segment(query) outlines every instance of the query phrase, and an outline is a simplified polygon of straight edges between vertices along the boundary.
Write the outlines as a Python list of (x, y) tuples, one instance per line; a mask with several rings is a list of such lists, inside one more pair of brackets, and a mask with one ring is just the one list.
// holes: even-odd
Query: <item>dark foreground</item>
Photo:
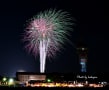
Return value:
[(22, 90), (20, 89), (24, 90), (27, 89), (25, 90), (29, 89), (28, 90), (34, 89), (35, 90), (44, 89), (42, 90), (51, 89), (55, 90), (58, 89), (56, 90), (61, 89), (66, 89), (64, 90), (72, 89), (70, 90), (74, 89), (72, 90), (77, 89), (83, 89), (81, 88), (86, 89), (101, 89), (105, 90), (103, 89), (107, 87), (94, 88), (92, 87), (81, 87), (83, 88), (77, 87), (73, 88), (63, 87), (0, 87), (0, 90), (7, 90), (5, 89), (9, 90), (7, 89), (11, 90), (14, 89), (14, 90), (18, 89), (16, 90)]

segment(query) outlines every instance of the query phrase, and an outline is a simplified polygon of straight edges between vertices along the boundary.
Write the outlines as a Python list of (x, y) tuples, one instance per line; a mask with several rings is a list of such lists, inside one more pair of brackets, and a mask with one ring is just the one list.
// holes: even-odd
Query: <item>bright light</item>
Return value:
[(85, 86), (79, 83), (79, 84), (75, 86), (81, 87)]
[(5, 77), (4, 76), (3, 81), (6, 81), (8, 79)]
[(8, 82), (9, 85), (14, 84), (14, 79), (12, 78), (10, 78)]
[(51, 82), (51, 80), (49, 79), (47, 79), (47, 82)]
[(11, 77), (9, 80), (10, 83), (14, 81)]
[(68, 87), (75, 87), (75, 85), (73, 84), (69, 84)]
[(82, 48), (82, 50), (85, 50), (85, 48)]

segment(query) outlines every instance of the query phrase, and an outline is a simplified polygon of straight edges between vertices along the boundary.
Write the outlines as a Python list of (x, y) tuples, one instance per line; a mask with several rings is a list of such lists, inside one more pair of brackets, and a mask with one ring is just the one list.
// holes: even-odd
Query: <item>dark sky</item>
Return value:
[[(105, 14), (104, 1), (104, 0), (101, 1), (97, 0), (46, 0), (6, 0), (1, 0), (0, 3), (0, 75), (13, 76), (15, 76), (16, 71), (20, 70), (24, 70), (30, 72), (34, 71), (35, 72), (39, 72), (39, 60), (37, 56), (36, 60), (31, 54), (28, 54), (24, 48), (24, 45), (22, 41), (21, 42), (22, 37), (21, 36), (25, 28), (26, 21), (32, 17), (39, 12), (50, 8), (55, 8), (64, 10), (69, 12), (73, 18), (74, 17), (77, 20), (76, 25), (73, 32), (71, 33), (72, 37), (70, 37), (71, 40), (77, 48), (79, 42), (82, 41), (83, 44), (88, 47), (88, 64), (87, 69), (88, 67), (88, 72), (109, 72), (108, 66), (109, 68), (108, 61), (109, 63), (108, 52), (109, 47), (108, 44), (108, 34), (109, 32), (107, 28), (108, 24), (106, 21), (108, 16)], [(79, 72), (79, 62), (76, 49), (72, 46), (67, 43), (62, 47), (66, 48), (58, 55), (46, 63), (46, 73), (53, 72), (61, 72), (65, 73), (72, 72)]]

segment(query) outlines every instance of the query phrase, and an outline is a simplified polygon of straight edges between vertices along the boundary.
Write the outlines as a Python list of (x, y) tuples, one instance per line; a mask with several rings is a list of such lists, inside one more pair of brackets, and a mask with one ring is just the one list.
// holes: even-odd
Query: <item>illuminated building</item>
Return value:
[(35, 81), (33, 80), (38, 81), (45, 81), (46, 79), (46, 75), (42, 74), (40, 74), (32, 72), (18, 72), (17, 71), (16, 76), (18, 80), (18, 81), (23, 82), (25, 83), (30, 81), (32, 80)]
[(77, 48), (78, 53), (79, 57), (80, 62), (79, 60), (81, 67), (81, 72), (87, 72), (87, 66), (86, 68), (87, 60), (87, 51), (88, 51), (86, 47), (81, 46)]

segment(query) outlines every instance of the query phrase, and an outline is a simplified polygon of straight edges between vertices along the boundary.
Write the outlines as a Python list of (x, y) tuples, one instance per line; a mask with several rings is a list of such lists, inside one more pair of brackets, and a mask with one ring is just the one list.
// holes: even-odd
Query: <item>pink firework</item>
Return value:
[(56, 51), (59, 51), (59, 47), (62, 47), (62, 45), (66, 39), (65, 35), (68, 34), (68, 30), (72, 29), (69, 26), (72, 24), (68, 21), (70, 21), (69, 14), (67, 12), (63, 12), (60, 10), (56, 12), (55, 10), (49, 10), (39, 14), (33, 18), (31, 20), (28, 25), (28, 26), (25, 31), (24, 40), (26, 42), (27, 42), (26, 46), (25, 46), (30, 53), (31, 51), (34, 55), (35, 56), (36, 56), (38, 52), (40, 55), (40, 72), (44, 72), (45, 68), (45, 64), (46, 56), (51, 56), (55, 55)]

